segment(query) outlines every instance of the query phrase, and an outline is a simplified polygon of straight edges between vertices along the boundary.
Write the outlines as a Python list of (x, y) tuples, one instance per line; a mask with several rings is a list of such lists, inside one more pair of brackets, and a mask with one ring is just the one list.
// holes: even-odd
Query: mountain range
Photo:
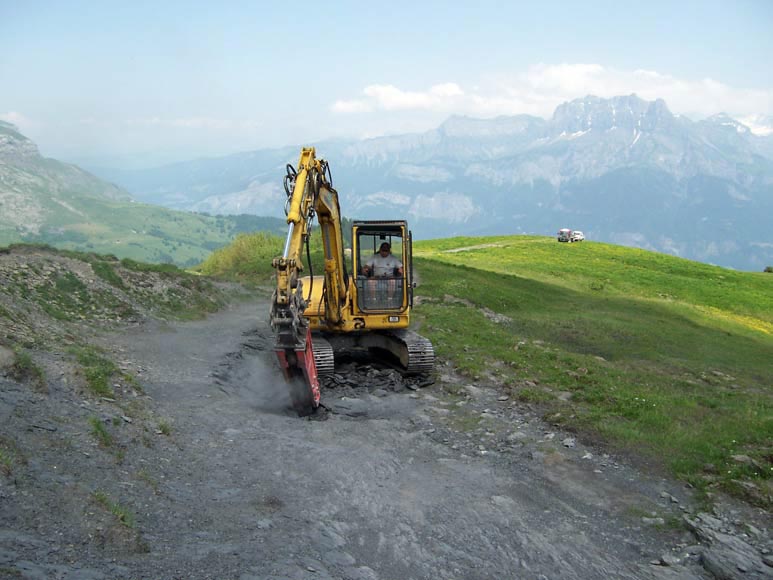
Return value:
[(215, 217), (168, 209), (135, 201), (127, 191), (76, 166), (41, 156), (36, 145), (11, 124), (0, 121), (0, 246), (18, 242), (46, 243), (60, 248), (84, 250), (153, 262), (171, 262), (186, 266), (200, 262), (214, 249), (229, 243), (237, 233), (257, 230), (284, 231), (284, 222), (274, 218), (234, 215)]
[[(663, 100), (647, 101), (633, 95), (607, 99), (589, 96), (559, 105), (551, 119), (522, 115), (483, 119), (454, 116), (433, 131), (363, 140), (338, 140), (315, 143), (318, 155), (329, 160), (345, 216), (360, 219), (408, 218), (417, 239), (463, 235), (526, 233), (551, 235), (563, 227), (583, 230), (589, 239), (635, 246), (739, 269), (758, 270), (773, 263), (773, 240), (767, 237), (773, 210), (773, 119), (756, 119), (755, 130), (722, 113), (698, 122), (671, 113)], [(251, 213), (281, 217), (284, 203), (282, 184), (285, 164), (296, 162), (300, 146), (242, 153), (220, 158), (201, 159), (144, 170), (124, 171), (94, 168), (94, 172), (122, 186), (139, 200), (178, 209), (218, 213)]]
[[(773, 240), (767, 239), (773, 207), (773, 118), (756, 118), (747, 125), (722, 113), (698, 122), (671, 113), (663, 100), (647, 101), (632, 95), (606, 99), (590, 96), (560, 105), (550, 120), (526, 115), (481, 119), (454, 116), (432, 131), (364, 140), (334, 140), (315, 143), (318, 155), (329, 160), (344, 215), (357, 219), (408, 218), (417, 239), (463, 235), (527, 233), (553, 235), (560, 227), (584, 230), (587, 239), (635, 246), (738, 269), (760, 270), (773, 264)], [(184, 162), (146, 170), (84, 169), (41, 156), (36, 146), (12, 125), (0, 121), (0, 245), (24, 240), (115, 254), (121, 257), (188, 264), (201, 260), (211, 249), (229, 242), (237, 232), (262, 229), (281, 233), (285, 195), (281, 185), (286, 163), (295, 164), (301, 145)]]

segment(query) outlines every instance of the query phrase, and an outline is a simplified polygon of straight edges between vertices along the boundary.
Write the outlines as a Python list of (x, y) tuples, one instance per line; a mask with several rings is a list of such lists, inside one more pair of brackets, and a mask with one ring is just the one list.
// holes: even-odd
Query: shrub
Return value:
[(272, 259), (281, 254), (283, 240), (277, 236), (264, 232), (260, 232), (252, 234), (239, 234), (232, 244), (214, 252), (200, 266), (202, 273), (208, 275), (239, 279), (253, 279), (267, 277), (273, 273), (273, 269), (271, 265)]
[(118, 275), (109, 263), (100, 261), (91, 262), (92, 269), (97, 276), (106, 282), (118, 288), (126, 288), (122, 278)]
[(153, 272), (161, 274), (183, 274), (183, 271), (179, 269), (176, 265), (169, 263), (154, 264), (139, 262), (129, 258), (125, 258), (121, 260), (121, 265), (126, 269), (138, 272)]
[(168, 421), (164, 420), (160, 420), (158, 424), (158, 429), (161, 434), (168, 436), (171, 434), (171, 425)]
[(95, 501), (114, 516), (119, 523), (129, 528), (134, 527), (134, 517), (130, 510), (117, 502), (112, 501), (105, 491), (97, 490), (92, 495)]
[(16, 359), (10, 370), (11, 377), (19, 381), (28, 381), (34, 385), (43, 388), (46, 384), (45, 375), (43, 371), (33, 360), (29, 353), (19, 349), (15, 350)]
[(81, 366), (88, 387), (96, 395), (104, 397), (113, 397), (114, 394), (109, 382), (114, 373), (119, 371), (113, 362), (103, 357), (92, 347), (85, 347), (83, 348), (74, 348), (70, 350), (76, 357)]

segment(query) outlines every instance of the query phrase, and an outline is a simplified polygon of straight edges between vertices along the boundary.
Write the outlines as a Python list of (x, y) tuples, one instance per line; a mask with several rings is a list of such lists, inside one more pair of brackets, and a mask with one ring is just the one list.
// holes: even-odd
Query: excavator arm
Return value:
[(309, 414), (319, 406), (320, 392), (308, 319), (303, 316), (308, 304), (300, 276), (303, 269), (302, 257), (304, 248), (308, 251), (309, 238), (315, 216), (320, 224), (324, 254), (324, 285), (325, 318), (332, 327), (342, 324), (342, 309), (346, 301), (348, 280), (343, 253), (343, 240), (338, 195), (331, 183), (329, 166), (326, 161), (316, 158), (314, 148), (302, 148), (297, 170), (288, 164), (284, 190), (288, 193), (287, 208), (288, 233), (282, 255), (271, 262), (276, 271), (276, 289), (273, 295), (270, 319), (276, 336), (275, 351), (286, 379), (290, 381), (293, 404), (300, 414)]

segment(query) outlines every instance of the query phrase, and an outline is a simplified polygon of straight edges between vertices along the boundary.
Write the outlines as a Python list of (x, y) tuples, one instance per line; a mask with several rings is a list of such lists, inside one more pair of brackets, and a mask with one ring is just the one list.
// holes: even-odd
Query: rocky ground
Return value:
[[(323, 387), (323, 409), (306, 420), (290, 413), (288, 393), (272, 355), (265, 297), (237, 300), (206, 318), (187, 322), (172, 319), (158, 301), (171, 291), (178, 301), (202, 304), (205, 295), (156, 273), (135, 274), (112, 264), (127, 286), (122, 289), (65, 256), (0, 254), (0, 280), (15, 280), (0, 296), (0, 578), (167, 579), (343, 578), (348, 579), (447, 579), (764, 578), (773, 576), (770, 514), (719, 497), (711, 507), (697, 502), (687, 488), (552, 426), (538, 409), (507, 398), (495, 384), (471, 383), (442, 360), (434, 377), (407, 380), (390, 368), (353, 361), (340, 365)], [(62, 303), (67, 318), (52, 318), (33, 297), (46, 293), (22, 291), (19, 272), (25, 263), (40, 287), (71, 272), (88, 288), (107, 292), (126, 307), (112, 311)], [(97, 395), (88, 381), (92, 370), (72, 352), (89, 347), (116, 366), (110, 373), (110, 395)], [(129, 289), (130, 276), (142, 283)]]

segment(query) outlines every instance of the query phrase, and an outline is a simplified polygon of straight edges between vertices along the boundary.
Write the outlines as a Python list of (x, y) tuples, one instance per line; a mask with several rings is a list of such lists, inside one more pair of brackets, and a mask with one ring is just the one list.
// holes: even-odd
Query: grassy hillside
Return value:
[(102, 330), (126, 323), (134, 324), (146, 317), (182, 319), (197, 319), (221, 308), (226, 300), (225, 294), (208, 278), (185, 272), (170, 264), (146, 264), (126, 258), (118, 261), (117, 257), (55, 249), (49, 246), (20, 244), (0, 249), (0, 345), (20, 352), (27, 349), (51, 352), (74, 345), (82, 345), (94, 336), (94, 330), (88, 330), (89, 325)]
[[(239, 234), (232, 243), (213, 252), (198, 268), (201, 273), (228, 279), (250, 282), (266, 282), (275, 272), (271, 265), (273, 258), (280, 256), (283, 251), (287, 226), (282, 223), (282, 238), (274, 232), (265, 231)], [(309, 275), (310, 269), (316, 275), (322, 275), (324, 271), (324, 253), (322, 245), (322, 236), (316, 231), (310, 238), (308, 257), (304, 249), (302, 253), (303, 275)], [(345, 246), (351, 247), (351, 220), (343, 217), (342, 224), (344, 242)], [(309, 257), (311, 261), (311, 269), (308, 264)]]
[(171, 263), (187, 266), (199, 263), (215, 249), (227, 245), (241, 232), (260, 230), (279, 232), (285, 227), (281, 220), (254, 216), (212, 216), (169, 210), (151, 205), (74, 195), (64, 200), (68, 208), (63, 208), (60, 201), (42, 205), (47, 218), (44, 226), (33, 232), (20, 232), (15, 228), (0, 228), (0, 246), (19, 242), (48, 244), (63, 249), (93, 252), (155, 263)]
[(214, 249), (228, 244), (240, 232), (262, 230), (280, 233), (286, 229), (283, 220), (246, 215), (217, 217), (170, 210), (165, 208), (133, 202), (127, 192), (73, 165), (42, 157), (34, 144), (11, 126), (0, 122), (0, 246), (21, 242), (49, 244), (58, 248), (108, 254), (140, 261), (174, 263), (178, 265), (192, 265), (200, 262)]
[(773, 274), (742, 273), (645, 251), (598, 243), (560, 244), (551, 238), (515, 236), (491, 238), (459, 238), (415, 243), (414, 254), (422, 282), (419, 293), (427, 298), (417, 310), (423, 320), (422, 332), (432, 340), (440, 356), (451, 360), (469, 376), (492, 379), (521, 399), (543, 403), (549, 419), (601, 439), (661, 466), (703, 488), (714, 485), (745, 495), (760, 504), (770, 504), (773, 457)]
[[(590, 242), (575, 244), (558, 244), (555, 239), (538, 236), (501, 236), (473, 238), (466, 237), (416, 243), (416, 255), (435, 259), (452, 264), (466, 265), (478, 269), (513, 274), (575, 290), (584, 290), (688, 303), (730, 311), (773, 324), (773, 296), (771, 292), (771, 275), (740, 272), (671, 256), (623, 246)], [(773, 326), (767, 324), (768, 331), (773, 330)]]
[[(773, 274), (738, 272), (655, 253), (600, 243), (559, 244), (552, 238), (525, 236), (462, 238), (415, 242), (413, 255), (420, 282), (414, 314), (423, 334), (432, 340), (439, 357), (478, 383), (496, 385), (514, 398), (542, 406), (547, 420), (682, 478), (707, 491), (716, 486), (761, 505), (773, 504)], [(241, 236), (232, 244), (214, 253), (201, 267), (203, 273), (265, 283), (271, 273), (270, 260), (281, 252), (282, 238), (255, 233)]]
[(284, 240), (278, 236), (264, 232), (249, 234), (239, 234), (235, 240), (230, 244), (213, 252), (198, 268), (201, 273), (210, 276), (250, 282), (266, 281), (273, 274), (272, 259), (282, 254)]

